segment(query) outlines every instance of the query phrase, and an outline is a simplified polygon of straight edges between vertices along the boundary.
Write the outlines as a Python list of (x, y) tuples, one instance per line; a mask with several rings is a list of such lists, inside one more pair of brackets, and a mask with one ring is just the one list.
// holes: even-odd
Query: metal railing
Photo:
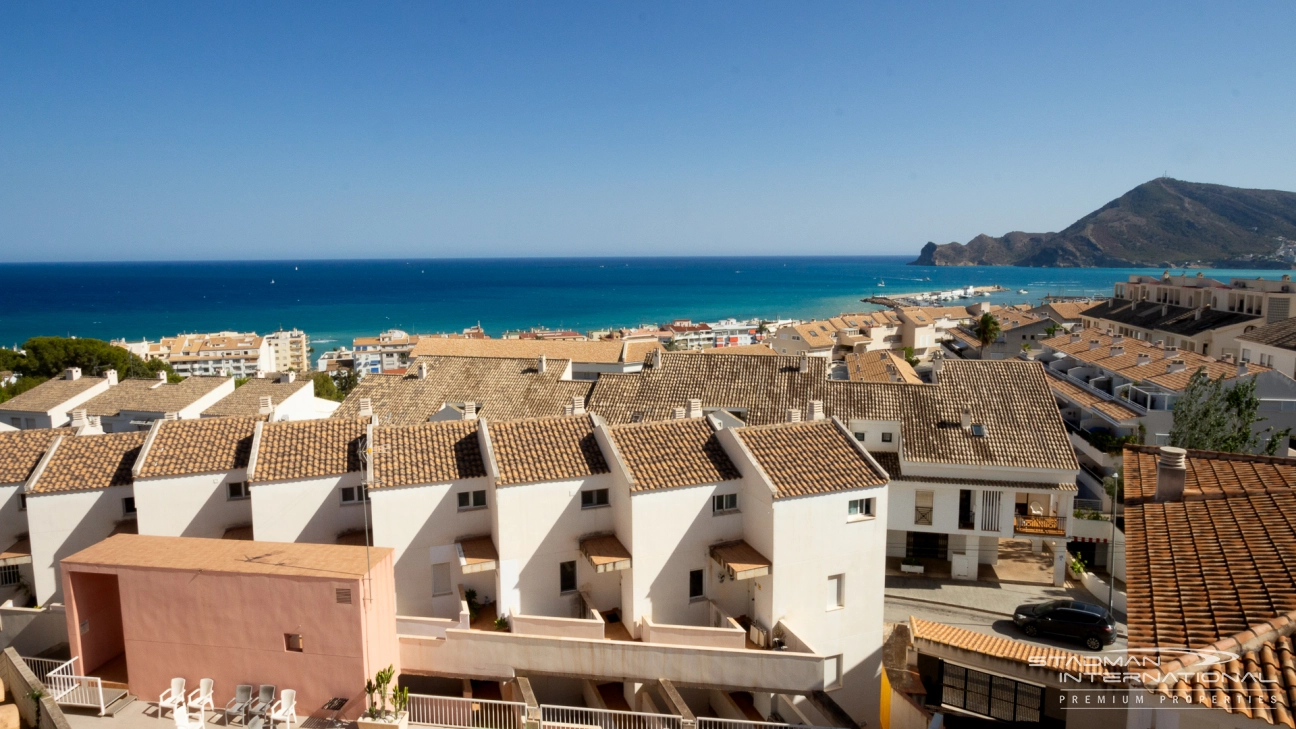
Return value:
[(525, 722), (526, 703), (454, 697), (410, 694), (407, 709), (410, 723), (462, 729), (522, 729)]
[(92, 708), (97, 708), (101, 717), (106, 711), (102, 681), (99, 677), (83, 676), (74, 673), (77, 656), (64, 662), (38, 658), (22, 658), (47, 688), (52, 699), (58, 704)]
[(821, 727), (816, 727), (809, 725), (792, 724), (781, 722), (768, 722), (745, 720), (735, 720), (718, 718), (698, 717), (697, 722), (698, 729), (789, 729), (793, 728), (808, 729), (828, 729)]
[(46, 679), (49, 674), (59, 668), (72, 662), (62, 660), (28, 657), (21, 657), (40, 682), (46, 683)]
[(1103, 511), (1102, 501), (1097, 499), (1083, 499), (1077, 498), (1073, 500), (1073, 505), (1075, 509), (1082, 509), (1099, 512)]
[(1016, 515), (1014, 519), (1014, 532), (1020, 534), (1029, 534), (1059, 536), (1065, 535), (1065, 517), (1049, 516)]
[(542, 722), (545, 727), (583, 728), (596, 727), (603, 729), (681, 729), (682, 719), (679, 715), (646, 713), (549, 705), (541, 705)]

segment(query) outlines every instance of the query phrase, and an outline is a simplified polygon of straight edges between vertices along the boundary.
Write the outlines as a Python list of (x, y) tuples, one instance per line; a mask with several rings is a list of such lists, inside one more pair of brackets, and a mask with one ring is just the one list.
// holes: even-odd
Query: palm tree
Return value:
[(991, 313), (987, 312), (981, 316), (976, 325), (976, 334), (983, 348), (987, 347), (997, 339), (1001, 331), (1000, 323)]

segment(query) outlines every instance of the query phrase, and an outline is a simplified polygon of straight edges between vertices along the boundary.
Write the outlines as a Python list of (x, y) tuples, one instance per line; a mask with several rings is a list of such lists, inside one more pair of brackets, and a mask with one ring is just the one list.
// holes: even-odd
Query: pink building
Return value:
[(191, 691), (203, 677), (214, 679), (216, 706), (223, 706), (239, 684), (270, 684), (297, 691), (297, 714), (304, 717), (319, 710), (331, 697), (347, 697), (346, 717), (355, 717), (365, 708), (364, 680), (390, 664), (399, 667), (391, 548), (319, 544), (281, 543), (118, 534), (61, 561), (71, 654), (78, 659), (77, 671), (127, 683), (131, 693), (152, 701), (169, 687), (172, 677), (184, 677)]

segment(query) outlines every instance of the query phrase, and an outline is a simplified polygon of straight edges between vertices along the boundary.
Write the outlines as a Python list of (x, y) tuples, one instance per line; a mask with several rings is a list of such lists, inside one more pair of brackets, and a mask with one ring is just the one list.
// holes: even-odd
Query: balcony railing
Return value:
[(567, 727), (585, 729), (596, 727), (600, 729), (682, 729), (682, 717), (677, 715), (648, 713), (549, 705), (541, 705), (543, 725), (547, 727)]
[(410, 723), (457, 729), (522, 729), (525, 723), (526, 703), (467, 698), (410, 694), (408, 708)]
[(1014, 519), (1014, 532), (1018, 534), (1061, 536), (1066, 535), (1066, 517), (1024, 515), (1016, 515)]

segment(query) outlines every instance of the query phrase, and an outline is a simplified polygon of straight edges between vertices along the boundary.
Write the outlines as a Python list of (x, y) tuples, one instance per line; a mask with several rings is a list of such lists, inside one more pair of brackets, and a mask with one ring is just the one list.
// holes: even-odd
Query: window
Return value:
[(605, 488), (585, 491), (581, 491), (581, 508), (584, 509), (608, 506), (609, 490)]
[(827, 609), (835, 609), (844, 607), (844, 574), (833, 575), (828, 577), (827, 598)]
[(577, 587), (577, 582), (576, 561), (566, 561), (559, 564), (560, 580), (560, 593), (567, 593), (576, 591)]
[(0, 586), (11, 586), (19, 584), (21, 577), (18, 565), (5, 565), (0, 568)]
[(881, 434), (883, 444), (884, 443), (889, 443), (893, 442), (893, 433), (889, 432), (885, 432)]
[(713, 513), (722, 513), (736, 511), (738, 507), (738, 494), (713, 495)]
[(485, 508), (487, 504), (485, 490), (468, 491), (457, 493), (458, 507), (459, 510), (467, 510)]
[(851, 499), (848, 504), (848, 515), (852, 520), (856, 520), (875, 517), (875, 498)]
[(11, 417), (10, 420), (11, 425), (15, 428), (22, 428), (22, 419), (18, 417)]
[(137, 515), (134, 497), (126, 497), (122, 499), (123, 516), (130, 517)]
[(341, 490), (341, 500), (342, 504), (356, 504), (369, 500), (367, 492), (367, 487), (363, 486), (355, 487), (343, 487)]
[(228, 500), (240, 500), (249, 498), (250, 494), (246, 482), (232, 482), (227, 485), (227, 494)]
[(301, 634), (284, 634), (285, 650), (292, 652), (303, 652), (303, 639)]
[(24, 512), (27, 508), (27, 496), (24, 492), (23, 494), (19, 494), (19, 510)]
[(698, 569), (689, 571), (689, 600), (696, 600), (705, 598), (705, 589), (704, 570)]
[(432, 565), (432, 589), (434, 597), (451, 594), (452, 590), (451, 585), (451, 566), (449, 562), (437, 563)]
[(855, 432), (854, 436), (858, 442), (863, 442), (866, 440), (866, 432)]

